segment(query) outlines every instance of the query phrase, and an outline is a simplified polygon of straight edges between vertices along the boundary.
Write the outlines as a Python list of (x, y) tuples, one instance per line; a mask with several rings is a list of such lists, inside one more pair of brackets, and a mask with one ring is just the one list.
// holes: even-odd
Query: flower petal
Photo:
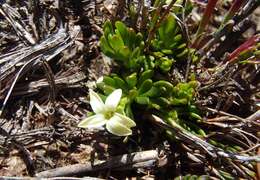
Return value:
[(111, 133), (118, 136), (127, 136), (132, 134), (132, 130), (124, 125), (120, 123), (118, 119), (121, 119), (117, 116), (113, 116), (110, 120), (107, 121), (106, 126), (107, 130)]
[(106, 124), (107, 120), (105, 119), (103, 115), (99, 114), (98, 115), (94, 115), (87, 118), (81, 121), (78, 125), (78, 127), (83, 128), (99, 128)]
[(126, 116), (118, 113), (114, 113), (116, 114), (114, 115), (119, 117), (117, 120), (118, 122), (129, 128), (137, 126), (136, 125), (136, 124), (133, 120)]
[(113, 91), (107, 98), (105, 102), (106, 109), (107, 108), (108, 108), (114, 111), (116, 110), (116, 108), (118, 105), (120, 101), (122, 95), (122, 91), (121, 89), (117, 89)]
[(89, 92), (90, 96), (90, 104), (92, 108), (92, 109), (95, 113), (99, 113), (103, 111), (104, 107), (104, 104), (102, 100), (97, 93), (96, 93), (92, 90), (90, 88)]

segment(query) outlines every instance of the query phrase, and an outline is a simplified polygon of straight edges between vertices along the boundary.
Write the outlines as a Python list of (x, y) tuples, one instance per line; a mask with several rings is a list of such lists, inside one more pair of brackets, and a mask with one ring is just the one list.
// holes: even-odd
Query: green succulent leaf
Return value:
[(135, 98), (136, 103), (143, 105), (147, 105), (151, 102), (150, 101), (149, 97), (147, 97), (139, 96)]
[(182, 49), (186, 47), (186, 43), (184, 43), (180, 44), (177, 48), (178, 50)]
[(186, 47), (186, 49), (180, 53), (175, 57), (180, 58), (181, 58), (187, 55), (189, 51)]
[(162, 57), (161, 59), (160, 57), (159, 65), (160, 69), (164, 72), (168, 72), (171, 68), (173, 63), (173, 60), (171, 59), (165, 58), (167, 57)]
[(173, 90), (173, 86), (170, 82), (162, 80), (156, 82), (155, 81), (154, 86), (158, 87), (162, 87), (166, 88), (167, 92), (170, 94)]
[(141, 53), (141, 51), (139, 47), (136, 47), (131, 54), (130, 59), (134, 59), (139, 57)]
[(114, 87), (116, 87), (116, 82), (113, 78), (108, 76), (104, 76), (103, 78), (103, 82), (107, 85)]
[(161, 93), (160, 92), (159, 88), (152, 86), (154, 87), (150, 87), (152, 88), (146, 92), (141, 95), (143, 96), (152, 97), (156, 97), (160, 96)]
[(109, 85), (107, 85), (103, 82), (99, 83), (98, 82), (97, 86), (100, 90), (101, 88), (102, 90), (106, 96), (107, 95), (108, 95), (112, 93), (115, 89), (116, 88)]
[(169, 42), (170, 42), (172, 41), (168, 38), (174, 36), (176, 32), (176, 21), (174, 17), (170, 14), (169, 14), (158, 30), (158, 32), (160, 40), (161, 40), (167, 45), (165, 46), (169, 46)]
[(148, 79), (143, 82), (138, 90), (138, 94), (140, 95), (143, 94), (151, 89), (153, 85), (153, 81), (150, 79)]
[(113, 35), (109, 34), (108, 36), (108, 40), (110, 45), (115, 51), (116, 52), (120, 51), (121, 48), (124, 47), (124, 42), (122, 38), (118, 35)]
[(173, 53), (173, 51), (169, 49), (163, 49), (161, 50), (163, 54), (168, 55), (174, 54)]
[(137, 84), (138, 88), (145, 80), (153, 78), (152, 77), (154, 72), (152, 71), (154, 70), (147, 70), (143, 72), (140, 77), (138, 81), (138, 86)]
[(129, 47), (132, 51), (134, 49), (136, 44), (135, 45), (136, 38), (136, 34), (134, 30), (135, 29), (129, 28), (128, 32), (129, 34)]
[(178, 42), (182, 40), (182, 35), (181, 34), (177, 34), (174, 38), (174, 42)]
[(171, 101), (171, 104), (174, 105), (179, 106), (180, 105), (184, 105), (188, 104), (188, 100), (186, 98), (178, 99), (177, 98), (173, 98)]
[(144, 45), (143, 38), (143, 36), (140, 32), (136, 34), (135, 42), (135, 46), (139, 46), (141, 48), (139, 49), (143, 49), (141, 47), (145, 46)]
[(118, 54), (119, 60), (124, 60), (126, 63), (129, 59), (129, 57), (131, 53), (130, 49), (126, 46), (123, 46), (119, 49)]
[(122, 38), (127, 46), (129, 46), (128, 41), (129, 43), (128, 38), (129, 34), (128, 33), (128, 29), (125, 24), (120, 21), (116, 21), (115, 26)]
[(114, 51), (108, 43), (105, 37), (103, 35), (100, 40), (101, 43), (100, 44), (101, 49), (104, 54), (111, 57), (112, 56), (114, 55)]
[(132, 88), (136, 86), (137, 82), (137, 73), (132, 73), (132, 74), (128, 76), (125, 78), (127, 83), (130, 89), (131, 88)]
[(117, 76), (113, 77), (113, 79), (114, 79), (116, 84), (116, 88), (119, 88), (123, 90), (127, 90), (127, 85), (123, 79)]
[(106, 21), (104, 24), (103, 28), (104, 32), (104, 37), (108, 37), (108, 35), (113, 33), (113, 26), (111, 22), (110, 21)]
[(153, 99), (153, 103), (154, 103), (162, 107), (169, 107), (171, 103), (170, 102), (169, 100), (163, 97), (161, 97)]

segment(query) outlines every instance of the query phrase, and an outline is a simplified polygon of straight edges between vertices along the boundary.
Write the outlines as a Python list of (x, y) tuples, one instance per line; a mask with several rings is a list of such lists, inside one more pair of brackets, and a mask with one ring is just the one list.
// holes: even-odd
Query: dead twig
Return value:
[(0, 12), (9, 22), (13, 27), (17, 34), (21, 39), (21, 40), (25, 40), (30, 43), (28, 44), (30, 45), (34, 45), (36, 43), (34, 39), (29, 32), (25, 29), (23, 24), (21, 20), (20, 14), (13, 8), (7, 4), (5, 3), (0, 6)]
[(153, 122), (162, 127), (169, 130), (173, 131), (179, 139), (186, 142), (191, 145), (196, 147), (205, 152), (214, 158), (218, 158), (216, 157), (223, 158), (227, 158), (243, 162), (252, 162), (250, 161), (260, 162), (260, 156), (245, 156), (227, 152), (225, 152), (222, 150), (212, 145), (200, 138), (192, 134), (187, 131), (176, 126), (171, 126), (167, 124), (160, 118), (157, 116), (153, 115), (149, 117)]
[(47, 60), (45, 61), (49, 61), (52, 59), (62, 51), (72, 45), (74, 42), (75, 37), (78, 35), (79, 30), (76, 26), (74, 30), (74, 32), (70, 35), (64, 30), (66, 29), (60, 29), (57, 33), (46, 40), (40, 44), (33, 46), (26, 53), (25, 51), (25, 55), (14, 60), (9, 57), (4, 61), (4, 65), (0, 66), (0, 78), (1, 82), (3, 80), (15, 70), (14, 66), (15, 66), (19, 63), (23, 64), (22, 68), (20, 68), (14, 79), (8, 92), (3, 103), (2, 108), (0, 112), (4, 112), (3, 111), (11, 94), (16, 83), (20, 77), (34, 67), (35, 67), (41, 62), (40, 59), (43, 58)]
[[(64, 177), (48, 178), (43, 178), (40, 180), (103, 180), (105, 179), (91, 177), (85, 176), (83, 178), (69, 177)], [(40, 178), (24, 177), (12, 177), (4, 176), (0, 176), (0, 179), (3, 180), (37, 180)]]
[(29, 174), (32, 176), (36, 173), (35, 172), (34, 162), (30, 152), (23, 144), (19, 142), (14, 138), (12, 138), (12, 136), (5, 130), (1, 127), (0, 128), (0, 135), (2, 135), (6, 138), (10, 140), (9, 141), (11, 144), (12, 145), (18, 149), (22, 154), (21, 155), (24, 162), (27, 168)]
[(132, 153), (130, 154), (126, 154), (119, 156), (111, 157), (109, 160), (105, 161), (101, 161), (95, 164), (94, 165), (89, 162), (85, 164), (76, 164), (68, 166), (58, 168), (41, 172), (35, 175), (38, 177), (42, 177), (40, 178), (47, 177), (70, 176), (72, 176), (94, 171), (105, 169), (109, 169), (122, 168), (126, 167), (130, 165), (134, 167), (137, 163), (140, 163), (149, 162), (153, 160), (153, 164), (154, 166), (158, 159), (158, 152), (155, 150), (151, 150), (149, 151), (145, 151)]
[(250, 121), (255, 121), (260, 120), (260, 110), (256, 111), (255, 113), (248, 117), (246, 119)]

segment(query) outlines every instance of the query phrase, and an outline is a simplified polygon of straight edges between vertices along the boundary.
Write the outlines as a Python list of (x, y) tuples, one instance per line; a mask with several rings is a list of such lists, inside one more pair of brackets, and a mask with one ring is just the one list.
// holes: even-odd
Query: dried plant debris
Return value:
[[(211, 0), (92, 0), (61, 1), (57, 0), (8, 0), (0, 2), (0, 160), (0, 179), (28, 179), (28, 177), (58, 179), (218, 179), (260, 179), (260, 139), (259, 135), (260, 127), (260, 67), (259, 0), (227, 0), (223, 1)], [(105, 128), (106, 123), (111, 125)]]

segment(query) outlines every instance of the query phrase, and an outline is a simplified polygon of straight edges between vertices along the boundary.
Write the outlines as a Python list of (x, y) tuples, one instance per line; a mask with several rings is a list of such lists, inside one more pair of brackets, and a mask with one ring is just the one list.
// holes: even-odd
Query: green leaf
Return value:
[(144, 41), (141, 41), (140, 45), (139, 43), (139, 47), (142, 51), (144, 49), (145, 45)]
[(175, 31), (176, 25), (176, 21), (174, 17), (175, 16), (169, 15), (168, 14), (168, 18), (167, 16), (165, 27), (164, 26), (165, 30), (164, 29), (165, 33), (165, 34), (169, 35), (169, 34), (173, 36), (175, 34), (171, 34)]
[(129, 45), (128, 42), (129, 44), (128, 36), (129, 38), (128, 30), (125, 24), (120, 21), (116, 21), (115, 26), (120, 34), (126, 46), (130, 46)]
[(153, 74), (153, 70), (147, 70), (143, 72), (140, 77), (138, 81), (138, 86), (137, 84), (138, 88), (145, 80), (150, 79), (152, 78)]
[(175, 49), (179, 44), (179, 42), (174, 42), (168, 47), (171, 49)]
[(169, 100), (163, 97), (161, 97), (153, 99), (153, 103), (155, 103), (161, 106), (165, 107), (169, 107), (171, 103), (170, 102)]
[(185, 98), (180, 99), (174, 98), (171, 100), (171, 104), (174, 105), (178, 106), (181, 105), (186, 105), (188, 102), (189, 101)]
[(176, 57), (179, 58), (183, 57), (188, 54), (188, 50), (189, 51), (187, 47), (186, 49), (177, 55)]
[(139, 47), (136, 47), (131, 54), (130, 59), (130, 60), (136, 58), (138, 58), (139, 57), (141, 52)]
[(122, 39), (119, 35), (113, 35), (109, 34), (108, 36), (108, 40), (110, 45), (116, 52), (119, 51), (123, 46), (124, 48), (124, 43)]
[(164, 56), (164, 54), (163, 53), (158, 51), (159, 52), (153, 52), (153, 55), (156, 57), (160, 58)]
[(131, 103), (127, 103), (129, 104), (126, 104), (125, 111), (126, 116), (131, 117), (129, 118), (134, 119), (134, 117), (131, 107)]
[(182, 49), (186, 47), (186, 43), (184, 43), (180, 44), (177, 48), (178, 50)]
[(123, 90), (126, 90), (127, 89), (127, 85), (123, 79), (117, 76), (113, 77), (113, 78), (115, 81), (117, 88), (119, 88)]
[(165, 55), (169, 55), (173, 54), (173, 51), (169, 49), (162, 49), (162, 51), (161, 49), (162, 53), (167, 54)]
[(131, 88), (132, 90), (133, 86), (134, 88), (137, 83), (137, 73), (132, 73), (132, 74), (128, 76), (125, 78), (127, 83), (129, 87), (130, 88)]
[(131, 51), (130, 50), (127, 46), (124, 46), (120, 48), (118, 52), (118, 56), (119, 60), (124, 61), (128, 61), (130, 56)]
[(156, 97), (160, 96), (160, 90), (156, 87), (153, 86), (152, 88), (143, 94), (141, 95), (144, 96), (152, 97)]
[(112, 77), (106, 76), (103, 77), (103, 82), (107, 85), (114, 87), (116, 86), (116, 82), (115, 81)]
[(111, 57), (114, 55), (114, 51), (110, 46), (104, 36), (102, 36), (100, 40), (100, 46), (103, 53), (108, 56)]
[(192, 80), (194, 81), (190, 81), (189, 84), (192, 88), (197, 88), (199, 84), (198, 81)]
[(190, 112), (190, 116), (195, 119), (201, 120), (203, 118), (201, 116), (197, 114), (192, 112), (191, 114)]
[(182, 35), (180, 34), (176, 35), (174, 38), (174, 42), (178, 42), (182, 39)]
[(176, 36), (175, 35), (179, 30), (174, 16), (170, 14), (166, 17), (166, 18), (161, 24), (160, 28), (158, 30), (158, 37), (161, 42), (162, 40), (162, 44), (161, 48), (171, 49), (170, 48), (170, 47), (175, 41), (174, 37), (173, 39), (172, 37)]
[(138, 90), (138, 94), (140, 95), (146, 92), (152, 88), (153, 84), (152, 80), (150, 79), (148, 79), (143, 82)]
[(136, 89), (132, 89), (128, 92), (128, 96), (130, 100), (130, 101), (134, 99), (138, 96), (138, 91)]
[(168, 92), (168, 93), (172, 93), (173, 89), (173, 85), (169, 82), (167, 81), (161, 80), (156, 82), (155, 81), (154, 86), (159, 87), (165, 87)]
[(166, 38), (165, 31), (164, 33), (164, 28), (163, 28), (165, 23), (164, 22), (158, 30), (159, 35), (159, 39), (164, 41)]
[(169, 95), (169, 91), (168, 93), (166, 88), (162, 86), (158, 86), (159, 90), (160, 90), (160, 94), (163, 96), (165, 96)]
[(169, 59), (164, 57), (165, 58), (160, 58), (161, 61), (159, 65), (160, 69), (164, 72), (168, 72), (171, 68), (173, 63), (173, 60)]
[(135, 29), (129, 28), (128, 32), (129, 34), (129, 47), (132, 51), (135, 47), (136, 35), (136, 34), (134, 30)]
[[(135, 46), (140, 46), (141, 43), (145, 43), (143, 41), (143, 37), (141, 33), (140, 32), (136, 34), (135, 42)], [(142, 48), (141, 47), (141, 49), (142, 49)]]
[(150, 101), (149, 97), (139, 97), (141, 96), (135, 98), (136, 103), (143, 105), (147, 105), (151, 102)]
[(106, 96), (107, 95), (108, 95), (112, 93), (115, 89), (114, 87), (107, 85), (103, 82), (102, 82), (98, 84), (97, 83), (97, 87), (100, 89), (102, 89), (102, 90)]
[(110, 21), (106, 21), (104, 24), (103, 28), (104, 32), (104, 36), (107, 37), (108, 37), (108, 35), (113, 33), (113, 27), (111, 22)]

